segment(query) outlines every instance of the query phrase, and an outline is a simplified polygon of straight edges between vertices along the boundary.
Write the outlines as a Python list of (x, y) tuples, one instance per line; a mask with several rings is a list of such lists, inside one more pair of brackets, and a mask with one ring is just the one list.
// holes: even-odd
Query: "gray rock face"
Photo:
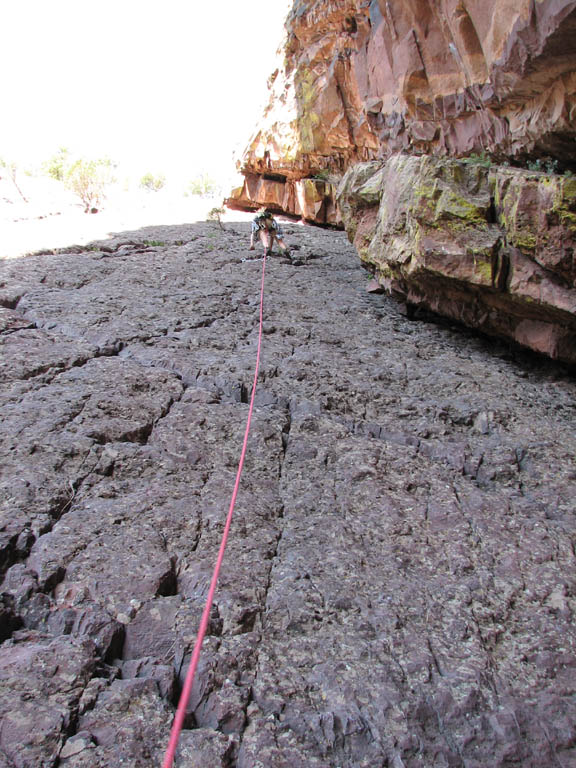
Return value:
[[(576, 765), (575, 549), (576, 384), (570, 370), (428, 318), (418, 323), (405, 318), (389, 297), (367, 292), (367, 279), (345, 234), (286, 224), (296, 263), (274, 255), (267, 264), (262, 357), (251, 436), (230, 539), (175, 765), (222, 768), (533, 767)], [(248, 250), (249, 226), (199, 224), (145, 229), (96, 244), (0, 262), (1, 451), (0, 766), (81, 768), (161, 765), (175, 706), (187, 668), (230, 500), (243, 438), (257, 345), (261, 263)]]

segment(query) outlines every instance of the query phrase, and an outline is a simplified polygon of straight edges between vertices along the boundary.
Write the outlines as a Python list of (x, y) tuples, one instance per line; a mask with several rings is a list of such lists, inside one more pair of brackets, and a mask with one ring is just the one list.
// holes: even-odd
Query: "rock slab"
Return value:
[[(575, 557), (574, 553), (576, 384), (569, 369), (424, 316), (418, 324), (405, 317), (391, 297), (366, 292), (369, 277), (343, 233), (285, 223), (286, 239), (299, 257), (294, 264), (277, 254), (267, 262), (262, 356), (251, 436), (231, 536), (175, 765), (254, 768), (484, 767), (573, 765), (576, 761)], [(257, 350), (261, 263), (248, 248), (250, 225), (194, 223), (119, 234), (90, 246), (0, 261), (1, 319), (0, 443), (1, 523), (0, 765), (30, 768), (150, 767), (160, 765), (193, 644), (235, 478)]]

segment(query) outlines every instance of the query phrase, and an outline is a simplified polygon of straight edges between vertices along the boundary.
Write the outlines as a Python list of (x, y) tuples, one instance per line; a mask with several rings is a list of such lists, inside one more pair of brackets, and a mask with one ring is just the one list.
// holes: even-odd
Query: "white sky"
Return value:
[(96, 0), (1, 0), (0, 91), (0, 157), (31, 165), (46, 159), (62, 145), (83, 155), (98, 156), (107, 155), (134, 168), (135, 172), (178, 172), (191, 179), (202, 169), (217, 174), (233, 168), (232, 151), (245, 145), (266, 101), (266, 80), (273, 70), (274, 55), (282, 37), (282, 25), (291, 0)]

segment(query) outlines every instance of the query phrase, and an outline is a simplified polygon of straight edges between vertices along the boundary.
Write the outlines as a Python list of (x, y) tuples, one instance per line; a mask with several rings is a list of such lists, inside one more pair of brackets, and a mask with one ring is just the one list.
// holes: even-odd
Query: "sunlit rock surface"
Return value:
[[(353, 163), (400, 151), (455, 155), (489, 152), (499, 157), (550, 155), (562, 163), (574, 164), (576, 92), (576, 2), (572, 0), (387, 0), (296, 0), (286, 22), (286, 36), (279, 50), (278, 68), (269, 79), (270, 100), (241, 161), (247, 184), (232, 196), (238, 205), (274, 203), (291, 213), (314, 219), (314, 207), (301, 206), (295, 183), (304, 178), (342, 173)], [(316, 219), (321, 223), (338, 220), (327, 204)]]
[[(573, 178), (550, 175), (576, 168), (576, 0), (381, 0), (377, 2), (296, 0), (287, 19), (278, 68), (270, 78), (270, 101), (242, 158), (243, 185), (233, 191), (228, 204), (249, 209), (264, 205), (320, 224), (345, 225), (363, 260), (373, 264), (383, 285), (410, 304), (423, 305), (485, 331), (509, 337), (555, 358), (574, 360), (574, 239), (576, 208)], [(474, 180), (469, 168), (461, 184), (477, 186), (464, 191), (449, 162), (444, 172), (441, 164), (454, 156), (493, 165)], [(406, 155), (368, 182), (361, 163), (382, 161), (400, 154)], [(423, 181), (423, 168), (433, 169), (432, 189), (419, 193), (410, 185)], [(509, 163), (551, 172), (548, 176), (512, 170)], [(346, 189), (336, 201), (338, 185), (347, 170)], [(409, 219), (403, 220), (395, 207), (399, 201)], [(439, 158), (437, 162), (409, 158), (424, 155)], [(370, 209), (380, 204), (380, 218)]]
[(289, 181), (281, 175), (261, 174), (246, 172), (243, 183), (232, 191), (225, 203), (229, 208), (255, 210), (263, 206), (275, 212), (286, 212), (310, 222), (317, 224), (330, 225), (341, 228), (341, 219), (335, 200), (335, 187), (328, 179), (310, 178)]

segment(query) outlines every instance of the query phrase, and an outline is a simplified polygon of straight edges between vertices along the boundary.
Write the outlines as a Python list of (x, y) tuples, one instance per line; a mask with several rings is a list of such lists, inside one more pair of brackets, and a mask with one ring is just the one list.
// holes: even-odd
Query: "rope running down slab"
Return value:
[(220, 570), (223, 560), (229, 533), (246, 453), (250, 429), (259, 370), (263, 323), (263, 310), (266, 256), (263, 257), (260, 295), (259, 326), (258, 343), (254, 377), (251, 396), (242, 449), (232, 496), (219, 550), (192, 655), (173, 724), (169, 743), (166, 752), (162, 768), (172, 768), (174, 758), (186, 713), (204, 638), (206, 633)]

